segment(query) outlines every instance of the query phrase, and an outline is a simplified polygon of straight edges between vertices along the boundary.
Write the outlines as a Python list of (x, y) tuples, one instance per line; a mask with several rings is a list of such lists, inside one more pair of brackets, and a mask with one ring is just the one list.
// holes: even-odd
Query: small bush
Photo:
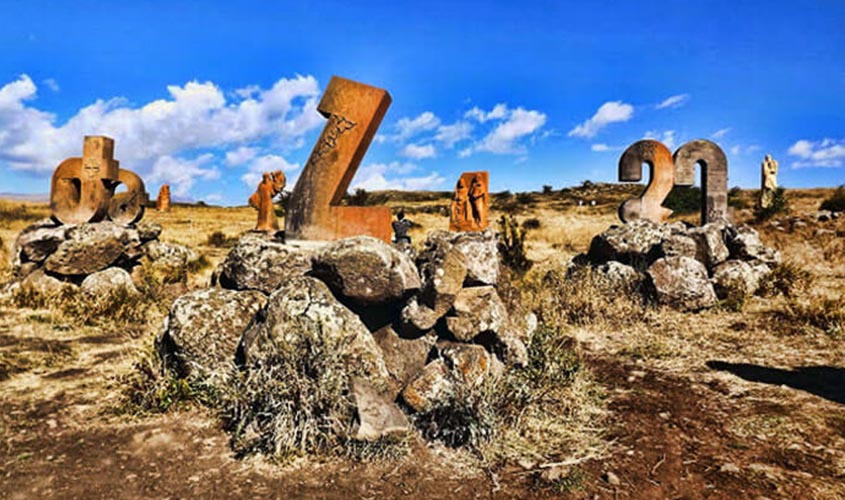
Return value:
[(736, 278), (731, 280), (724, 285), (724, 289), (721, 293), (721, 299), (720, 304), (723, 309), (734, 312), (739, 312), (744, 309), (751, 295), (747, 284), (744, 280)]
[(791, 261), (785, 261), (774, 266), (769, 274), (768, 274), (761, 280), (758, 293), (763, 296), (775, 296), (779, 294), (788, 297), (792, 297), (804, 294), (808, 292), (813, 282), (813, 274)]
[(767, 207), (763, 207), (758, 204), (755, 208), (754, 215), (756, 222), (762, 222), (768, 220), (777, 215), (781, 215), (789, 213), (790, 209), (788, 200), (785, 195), (785, 189), (782, 187), (778, 187), (774, 193), (771, 204)]
[(527, 258), (525, 247), (526, 232), (525, 228), (520, 229), (518, 223), (514, 217), (510, 216), (502, 216), (499, 221), (500, 230), (498, 246), (502, 262), (506, 266), (518, 273), (525, 273), (533, 266), (533, 262)]
[(700, 187), (690, 186), (674, 186), (663, 203), (663, 206), (672, 210), (676, 215), (691, 214), (701, 211), (702, 201), (702, 193)]
[(740, 210), (748, 208), (748, 204), (747, 200), (743, 196), (742, 189), (738, 187), (732, 187), (728, 192), (727, 197), (727, 202), (730, 207)]
[(208, 235), (206, 245), (214, 247), (223, 248), (229, 248), (235, 245), (237, 238), (227, 236), (224, 232), (217, 230)]
[(541, 228), (541, 221), (537, 218), (529, 218), (522, 223), (522, 227), (527, 230), (535, 230)]
[(553, 186), (549, 185), (543, 185), (542, 188), (542, 194), (547, 195), (551, 195), (553, 192)]
[(811, 296), (802, 298), (789, 298), (783, 310), (774, 312), (773, 315), (779, 330), (786, 329), (794, 333), (807, 333), (816, 329), (833, 338), (842, 338), (845, 334), (845, 297), (831, 298)]
[(823, 201), (820, 207), (821, 210), (828, 210), (834, 212), (845, 212), (845, 185), (838, 187), (831, 196), (831, 197)]
[(34, 222), (44, 217), (35, 212), (25, 205), (11, 206), (4, 204), (0, 204), (0, 225), (8, 226), (16, 222)]
[(518, 204), (525, 206), (532, 205), (535, 201), (534, 197), (532, 193), (518, 193), (516, 196), (516, 200)]
[(347, 194), (346, 198), (348, 206), (367, 206), (370, 201), (370, 194), (365, 189), (361, 188), (356, 188), (353, 194)]

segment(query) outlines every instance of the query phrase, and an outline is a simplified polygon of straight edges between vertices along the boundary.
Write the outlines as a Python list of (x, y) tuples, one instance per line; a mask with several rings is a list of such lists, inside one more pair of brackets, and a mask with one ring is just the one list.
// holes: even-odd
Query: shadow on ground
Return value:
[(777, 385), (784, 385), (796, 389), (808, 392), (836, 403), (845, 404), (845, 368), (841, 368), (826, 366), (816, 366), (796, 367), (791, 370), (787, 370), (744, 363), (731, 363), (720, 361), (708, 361), (707, 366), (712, 369), (729, 372), (748, 381)]

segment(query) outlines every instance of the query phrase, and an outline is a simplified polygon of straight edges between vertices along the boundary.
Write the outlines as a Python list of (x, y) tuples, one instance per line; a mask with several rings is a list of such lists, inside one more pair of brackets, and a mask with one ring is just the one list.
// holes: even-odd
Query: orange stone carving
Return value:
[(171, 202), (170, 187), (167, 183), (161, 186), (156, 202), (156, 207), (159, 212), (170, 212)]
[(328, 120), (292, 192), (288, 207), (285, 226), (287, 239), (332, 240), (359, 235), (370, 235), (390, 243), (391, 235), (391, 213), (388, 207), (363, 207), (341, 206), (341, 202), (391, 102), (391, 97), (385, 90), (334, 76), (329, 83), (318, 106), (318, 111)]
[(485, 171), (463, 173), (456, 184), (455, 193), (451, 206), (450, 217), (450, 231), (483, 231), (488, 227), (489, 221), (489, 173)]
[(642, 178), (643, 164), (648, 164), (650, 172), (650, 182), (640, 197), (626, 201), (619, 207), (619, 216), (622, 221), (627, 223), (639, 219), (648, 219), (658, 223), (665, 222), (671, 214), (671, 210), (661, 205), (674, 186), (675, 169), (672, 154), (667, 147), (658, 141), (646, 139), (637, 142), (628, 147), (619, 160), (619, 181), (626, 182), (639, 182)]
[(146, 191), (143, 181), (138, 175), (129, 170), (119, 169), (118, 181), (126, 187), (126, 191), (117, 193), (113, 195), (109, 203), (109, 209), (108, 213), (109, 219), (117, 224), (124, 225), (129, 225), (140, 221), (144, 214), (145, 209), (149, 202), (149, 195)]
[(257, 188), (256, 192), (251, 195), (248, 201), (249, 205), (258, 211), (258, 217), (255, 231), (261, 231), (274, 232), (279, 230), (279, 226), (277, 218), (275, 214), (275, 207), (273, 201), (274, 197), (281, 193), (286, 184), (286, 178), (284, 174), (280, 169), (276, 171), (264, 173), (261, 182)]
[(75, 157), (64, 160), (54, 171), (51, 182), (50, 205), (53, 219), (64, 224), (76, 224), (102, 221), (107, 215), (110, 201), (119, 177), (119, 162), (113, 159), (114, 145), (113, 139), (102, 136), (85, 136), (84, 141), (82, 158)]

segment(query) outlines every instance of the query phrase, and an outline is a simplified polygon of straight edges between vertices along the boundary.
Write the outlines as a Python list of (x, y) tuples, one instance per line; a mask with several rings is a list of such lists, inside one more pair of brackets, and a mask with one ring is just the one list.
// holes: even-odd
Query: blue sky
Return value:
[(291, 188), (324, 123), (313, 109), (333, 73), (387, 89), (394, 101), (352, 185), (369, 188), (450, 189), (461, 171), (483, 169), (491, 171), (491, 189), (519, 191), (576, 184), (584, 180), (616, 181), (616, 164), (623, 148), (642, 137), (657, 137), (673, 149), (694, 138), (712, 138), (728, 153), (730, 186), (757, 187), (761, 157), (768, 152), (781, 162), (780, 183), (793, 188), (845, 184), (845, 2), (714, 1), (706, 2), (437, 2), (158, 2), (0, 2), (0, 18), (6, 20), (0, 34), (0, 192), (47, 193), (51, 171), (63, 158), (80, 155), (83, 134), (104, 134), (114, 136), (120, 165), (142, 174), (153, 197), (163, 181), (170, 183), (176, 196), (227, 204), (244, 204), (262, 170), (285, 168)]

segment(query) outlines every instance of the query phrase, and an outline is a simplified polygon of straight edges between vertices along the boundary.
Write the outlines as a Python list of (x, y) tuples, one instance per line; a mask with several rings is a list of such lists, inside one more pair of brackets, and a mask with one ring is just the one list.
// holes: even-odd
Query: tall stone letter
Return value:
[(455, 194), (451, 205), (450, 222), (450, 231), (483, 231), (488, 227), (489, 197), (489, 173), (485, 171), (478, 172), (463, 172), (456, 185)]
[(622, 221), (627, 223), (641, 218), (648, 219), (659, 223), (667, 220), (673, 211), (662, 206), (662, 203), (674, 185), (674, 165), (671, 152), (660, 142), (646, 139), (636, 142), (626, 149), (619, 161), (619, 181), (626, 182), (639, 182), (642, 178), (642, 165), (647, 163), (650, 168), (650, 181), (640, 198), (631, 199), (624, 202), (619, 209), (619, 216)]
[(136, 174), (130, 170), (119, 169), (118, 178), (118, 182), (126, 186), (126, 191), (117, 193), (113, 195), (110, 201), (108, 214), (110, 219), (117, 224), (122, 225), (129, 225), (140, 221), (144, 214), (146, 206), (149, 202), (149, 194), (146, 192), (143, 180)]
[(285, 224), (286, 236), (291, 239), (332, 240), (357, 235), (370, 235), (389, 242), (391, 238), (391, 213), (387, 207), (361, 207), (339, 206), (391, 102), (391, 96), (384, 90), (334, 76), (325, 91), (317, 108), (328, 120), (291, 194)]
[(62, 162), (54, 171), (51, 182), (50, 205), (53, 219), (65, 224), (76, 224), (102, 221), (108, 213), (109, 204), (119, 177), (119, 162), (113, 159), (114, 145), (113, 139), (103, 136), (85, 136), (84, 141), (82, 158), (69, 158)]
[(699, 164), (701, 168), (702, 199), (701, 216), (701, 224), (726, 220), (727, 216), (727, 160), (723, 150), (716, 144), (706, 139), (699, 139), (687, 143), (680, 147), (673, 155), (675, 167), (675, 185), (690, 186), (695, 183), (695, 165)]
[(163, 184), (160, 189), (157, 199), (156, 203), (156, 207), (159, 212), (170, 212), (171, 202), (170, 188), (168, 184)]
[(777, 186), (778, 162), (772, 158), (770, 154), (767, 154), (761, 166), (761, 189), (760, 193), (759, 206), (765, 209), (771, 207), (777, 190)]

